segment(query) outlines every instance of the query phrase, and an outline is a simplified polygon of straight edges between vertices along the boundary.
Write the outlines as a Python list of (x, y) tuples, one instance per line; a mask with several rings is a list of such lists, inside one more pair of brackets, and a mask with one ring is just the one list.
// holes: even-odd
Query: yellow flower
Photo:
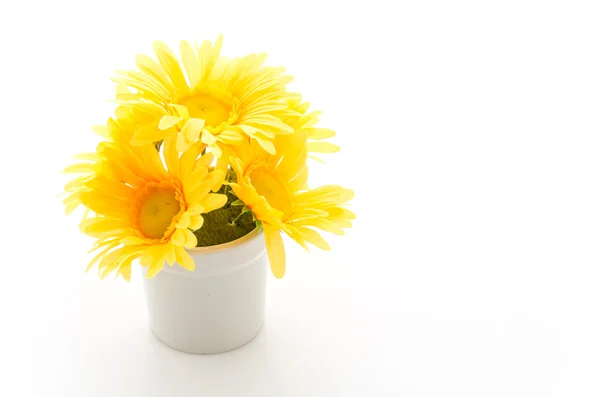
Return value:
[(289, 94), (288, 101), (288, 105), (290, 109), (297, 113), (283, 120), (292, 127), (296, 131), (305, 135), (307, 148), (309, 153), (308, 157), (312, 158), (321, 162), (323, 161), (312, 153), (336, 153), (341, 149), (336, 145), (323, 140), (334, 137), (337, 134), (333, 130), (325, 128), (317, 128), (316, 125), (319, 121), (320, 111), (313, 111), (308, 113), (309, 102), (302, 102), (301, 94)]
[(164, 266), (165, 261), (172, 266), (175, 262), (193, 272), (195, 265), (185, 248), (195, 248), (197, 241), (192, 231), (200, 228), (203, 223), (202, 214), (224, 206), (227, 200), (225, 195), (209, 193), (220, 175), (209, 169), (214, 156), (209, 153), (198, 157), (204, 146), (199, 141), (179, 156), (173, 138), (167, 138), (164, 143), (162, 158), (153, 145), (133, 147), (118, 140), (128, 140), (131, 135), (128, 128), (110, 119), (107, 126), (108, 135), (117, 141), (100, 143), (96, 153), (80, 156), (81, 163), (68, 167), (66, 171), (83, 174), (66, 185), (67, 196), (65, 203), (69, 212), (80, 203), (95, 215), (83, 220), (80, 226), (82, 231), (97, 239), (92, 251), (101, 250), (90, 262), (88, 269), (98, 262), (101, 278), (115, 271), (129, 281), (132, 261), (140, 257), (140, 264), (149, 267), (147, 277), (154, 277)]
[(295, 135), (278, 137), (275, 141), (276, 155), (269, 154), (254, 142), (245, 143), (235, 147), (229, 162), (236, 173), (237, 179), (231, 186), (234, 192), (262, 223), (272, 272), (278, 279), (285, 275), (285, 254), (281, 234), (282, 230), (306, 249), (308, 242), (328, 251), (329, 245), (314, 228), (338, 234), (344, 234), (343, 228), (349, 228), (355, 215), (343, 206), (354, 196), (352, 191), (336, 185), (327, 185), (312, 190), (307, 187), (308, 172), (306, 161), (308, 153), (306, 132), (301, 129)]
[(139, 126), (131, 141), (132, 145), (137, 146), (159, 141), (173, 133), (177, 133), (176, 148), (182, 152), (199, 139), (210, 147), (211, 151), (219, 158), (223, 145), (237, 145), (249, 138), (255, 141), (268, 152), (274, 154), (273, 139), (279, 135), (293, 133), (293, 129), (281, 120), (297, 113), (289, 110), (285, 86), (293, 78), (281, 74), (285, 69), (261, 66), (266, 58), (265, 54), (247, 56), (230, 60), (220, 56), (222, 36), (213, 44), (206, 40), (199, 46), (187, 41), (180, 42), (181, 64), (171, 50), (163, 42), (154, 42), (154, 49), (158, 62), (146, 55), (138, 55), (135, 60), (140, 71), (123, 71), (113, 80), (119, 83), (117, 90), (117, 99), (120, 105), (115, 112), (119, 120), (129, 119)]

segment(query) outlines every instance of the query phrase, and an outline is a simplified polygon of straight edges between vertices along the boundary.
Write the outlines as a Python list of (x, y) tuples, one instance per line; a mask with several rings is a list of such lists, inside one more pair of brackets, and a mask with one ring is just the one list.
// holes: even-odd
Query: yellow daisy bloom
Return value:
[(334, 153), (339, 152), (340, 148), (334, 144), (323, 140), (336, 136), (335, 131), (327, 128), (320, 128), (316, 127), (321, 111), (314, 111), (308, 112), (309, 106), (309, 102), (302, 102), (302, 96), (296, 93), (289, 96), (288, 101), (288, 105), (290, 109), (297, 113), (297, 114), (285, 119), (285, 122), (291, 126), (296, 131), (298, 131), (306, 136), (306, 143), (309, 157), (322, 162), (320, 158), (311, 153)]
[[(70, 167), (65, 171), (83, 174), (65, 186), (69, 196), (64, 200), (69, 212), (80, 203), (95, 214), (83, 220), (80, 226), (82, 231), (97, 239), (92, 251), (100, 250), (90, 263), (88, 269), (98, 262), (102, 279), (114, 271), (129, 281), (132, 261), (139, 257), (141, 265), (149, 267), (147, 277), (154, 277), (164, 266), (165, 261), (171, 266), (176, 262), (188, 270), (194, 271), (194, 262), (185, 249), (196, 247), (197, 240), (192, 231), (199, 229), (203, 224), (203, 214), (223, 206), (227, 200), (225, 195), (210, 193), (216, 179), (221, 178), (209, 169), (214, 157), (209, 153), (198, 157), (205, 146), (198, 142), (179, 155), (173, 138), (167, 138), (164, 143), (162, 158), (153, 145), (135, 147), (115, 142), (102, 142), (95, 153), (79, 156), (81, 162)], [(107, 125), (108, 134), (118, 140), (128, 138), (127, 128), (111, 119)]]
[(182, 152), (199, 139), (210, 147), (211, 151), (220, 158), (222, 145), (236, 145), (249, 138), (255, 141), (269, 153), (274, 154), (273, 139), (279, 135), (293, 133), (293, 129), (281, 120), (297, 113), (289, 109), (285, 87), (293, 78), (282, 74), (285, 69), (261, 66), (266, 58), (265, 54), (247, 56), (230, 60), (220, 56), (222, 36), (213, 44), (206, 40), (199, 46), (184, 40), (180, 44), (181, 63), (170, 49), (162, 42), (153, 43), (157, 61), (147, 55), (138, 55), (135, 60), (140, 71), (121, 71), (114, 81), (118, 83), (117, 98), (120, 105), (115, 112), (119, 120), (130, 119), (139, 126), (131, 141), (131, 145), (138, 146), (159, 141), (172, 133), (177, 133), (176, 148)]
[(343, 206), (352, 199), (354, 192), (336, 185), (327, 185), (312, 190), (307, 187), (308, 172), (306, 161), (308, 150), (306, 143), (306, 133), (300, 131), (291, 136), (279, 137), (275, 140), (276, 154), (272, 155), (266, 152), (253, 141), (234, 147), (234, 154), (230, 158), (230, 162), (237, 175), (236, 183), (231, 183), (231, 188), (237, 196), (253, 213), (256, 218), (262, 222), (272, 272), (278, 279), (285, 275), (285, 254), (281, 234), (282, 230), (306, 249), (308, 242), (327, 251), (330, 246), (313, 227), (337, 234), (344, 234), (343, 228), (351, 227), (350, 220), (355, 218), (354, 214)]

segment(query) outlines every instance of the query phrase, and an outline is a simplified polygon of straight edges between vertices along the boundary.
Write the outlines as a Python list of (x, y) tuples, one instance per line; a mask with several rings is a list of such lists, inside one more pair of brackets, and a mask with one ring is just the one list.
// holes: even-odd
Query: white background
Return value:
[[(2, 2), (0, 6), (0, 186), (2, 253), (0, 280), (0, 396), (462, 396), (600, 396), (600, 156), (600, 12), (595, 1), (486, 1), (238, 2), (196, 0), (192, 2)], [(337, 182), (355, 189), (356, 226), (343, 238), (331, 238), (333, 251), (305, 253), (288, 241), (288, 273), (282, 281), (269, 278), (265, 328), (256, 340), (236, 351), (216, 356), (192, 356), (172, 351), (150, 336), (141, 282), (99, 281), (94, 272), (84, 274), (90, 240), (78, 232), (77, 217), (65, 217), (58, 197), (65, 179), (60, 172), (74, 154), (94, 148), (96, 138), (90, 128), (111, 115), (114, 69), (132, 68), (135, 53), (150, 53), (152, 39), (162, 39), (175, 46), (179, 39), (214, 39), (223, 32), (225, 56), (267, 51), (270, 65), (284, 65), (296, 79), (292, 87), (324, 113), (321, 125), (337, 130), (341, 152), (313, 170), (314, 185)]]

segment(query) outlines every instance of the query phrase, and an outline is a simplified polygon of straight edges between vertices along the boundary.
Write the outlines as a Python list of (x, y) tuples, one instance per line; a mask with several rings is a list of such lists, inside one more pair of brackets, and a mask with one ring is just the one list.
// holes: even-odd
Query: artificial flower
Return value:
[(286, 265), (285, 254), (281, 232), (284, 232), (306, 249), (308, 242), (327, 251), (330, 246), (314, 228), (338, 234), (344, 234), (343, 228), (349, 228), (355, 215), (343, 206), (354, 196), (352, 191), (336, 185), (328, 185), (310, 190), (307, 184), (308, 172), (306, 161), (308, 155), (307, 132), (300, 127), (294, 135), (278, 137), (275, 141), (276, 155), (269, 154), (253, 141), (235, 147), (230, 158), (230, 163), (237, 176), (236, 182), (229, 184), (236, 195), (262, 224), (272, 273), (278, 278), (284, 277)]
[(138, 55), (135, 60), (140, 71), (121, 71), (114, 80), (118, 83), (117, 98), (119, 105), (115, 113), (119, 119), (130, 119), (139, 126), (130, 143), (137, 146), (160, 141), (171, 134), (177, 134), (176, 147), (182, 152), (199, 139), (206, 144), (217, 157), (221, 156), (223, 146), (239, 145), (244, 139), (250, 139), (258, 143), (265, 151), (274, 154), (275, 150), (273, 141), (276, 136), (293, 133), (293, 129), (281, 120), (295, 114), (288, 106), (288, 94), (285, 89), (286, 84), (291, 81), (291, 77), (283, 74), (284, 68), (263, 67), (266, 54), (250, 55), (230, 60), (220, 56), (222, 36), (213, 44), (208, 40), (199, 45), (186, 41), (180, 41), (181, 63), (170, 49), (162, 42), (154, 42), (154, 49), (157, 60), (147, 55)]
[(203, 226), (203, 214), (221, 207), (227, 202), (226, 195), (210, 193), (217, 179), (222, 178), (209, 168), (214, 159), (211, 153), (200, 155), (205, 146), (198, 141), (179, 156), (173, 136), (165, 139), (161, 155), (152, 144), (133, 148), (127, 143), (132, 133), (130, 128), (110, 119), (105, 131), (111, 140), (100, 143), (96, 152), (79, 156), (81, 162), (68, 167), (65, 171), (82, 174), (66, 185), (67, 196), (65, 203), (69, 212), (80, 203), (94, 214), (82, 220), (80, 227), (83, 232), (97, 239), (92, 251), (100, 250), (90, 263), (88, 269), (97, 263), (102, 278), (115, 271), (129, 281), (132, 261), (139, 257), (141, 265), (148, 267), (147, 277), (154, 277), (164, 266), (165, 261), (171, 266), (176, 262), (191, 272), (196, 267), (186, 248), (195, 248), (197, 241), (193, 231)]
[(333, 137), (337, 134), (332, 129), (316, 127), (321, 111), (313, 111), (309, 112), (309, 102), (302, 102), (302, 98), (300, 94), (289, 94), (288, 101), (288, 107), (294, 112), (291, 116), (284, 119), (284, 121), (300, 134), (306, 138), (306, 146), (308, 153), (308, 157), (324, 162), (313, 153), (334, 153), (339, 152), (340, 148), (336, 145), (325, 140)]

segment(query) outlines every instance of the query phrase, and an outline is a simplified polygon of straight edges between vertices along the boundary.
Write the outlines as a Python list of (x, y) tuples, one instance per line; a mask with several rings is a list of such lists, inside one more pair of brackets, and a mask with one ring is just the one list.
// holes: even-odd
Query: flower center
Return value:
[(259, 166), (259, 167), (252, 169), (249, 174), (250, 179), (258, 194), (264, 197), (272, 207), (283, 212), (286, 210), (290, 202), (288, 193), (284, 186), (276, 175), (271, 172), (264, 166)]
[(138, 228), (145, 237), (155, 239), (161, 239), (173, 221), (174, 217), (178, 214), (181, 208), (179, 200), (177, 199), (175, 191), (171, 188), (158, 186), (150, 188), (140, 201), (138, 217)]
[(190, 117), (204, 119), (206, 127), (215, 127), (229, 120), (230, 112), (232, 109), (232, 105), (228, 100), (204, 93), (199, 93), (182, 100), (182, 104), (189, 110)]

